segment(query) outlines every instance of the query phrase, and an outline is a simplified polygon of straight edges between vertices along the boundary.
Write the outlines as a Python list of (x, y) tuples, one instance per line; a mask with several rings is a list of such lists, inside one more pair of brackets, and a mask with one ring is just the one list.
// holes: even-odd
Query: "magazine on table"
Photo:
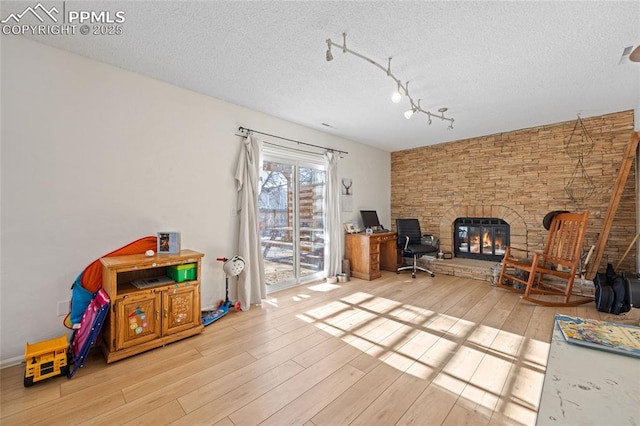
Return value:
[(640, 327), (619, 323), (574, 317), (562, 315), (556, 315), (555, 320), (566, 341), (571, 343), (608, 351), (640, 358)]

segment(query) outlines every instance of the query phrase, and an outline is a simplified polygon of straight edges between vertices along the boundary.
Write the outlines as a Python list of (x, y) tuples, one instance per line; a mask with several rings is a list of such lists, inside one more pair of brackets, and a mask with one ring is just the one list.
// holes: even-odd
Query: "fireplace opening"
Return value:
[(454, 223), (454, 255), (458, 257), (482, 260), (501, 261), (509, 244), (509, 235), (510, 231), (508, 223), (501, 219), (495, 218), (457, 218)]

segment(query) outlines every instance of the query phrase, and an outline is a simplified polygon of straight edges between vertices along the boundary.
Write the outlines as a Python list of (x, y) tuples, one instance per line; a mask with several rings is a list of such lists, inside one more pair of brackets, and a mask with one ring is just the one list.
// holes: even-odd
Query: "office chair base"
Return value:
[(422, 267), (416, 265), (416, 264), (415, 260), (413, 265), (405, 266), (398, 268), (397, 267), (396, 273), (400, 273), (400, 271), (409, 270), (413, 271), (412, 272), (412, 278), (416, 279), (416, 272), (419, 270), (428, 273), (431, 277), (435, 277), (435, 275), (432, 271)]

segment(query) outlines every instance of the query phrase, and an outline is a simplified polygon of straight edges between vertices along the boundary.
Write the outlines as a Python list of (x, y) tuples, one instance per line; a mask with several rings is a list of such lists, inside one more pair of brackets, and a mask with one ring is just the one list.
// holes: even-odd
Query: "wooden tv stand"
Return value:
[(398, 264), (397, 236), (396, 232), (385, 232), (383, 233), (374, 233), (370, 234), (362, 233), (345, 235), (345, 258), (350, 261), (351, 275), (357, 278), (368, 280), (372, 280), (381, 277), (381, 270), (396, 272)]
[[(201, 275), (201, 260), (204, 254), (190, 250), (182, 250), (179, 254), (147, 256), (143, 254), (107, 257), (101, 259), (103, 275), (103, 287), (111, 299), (111, 305), (103, 329), (102, 347), (107, 363), (113, 362), (202, 332), (204, 327), (201, 323), (200, 283)], [(139, 289), (131, 283), (137, 280), (146, 280), (167, 275), (166, 266), (196, 264), (196, 274), (195, 279), (182, 282), (165, 283)]]

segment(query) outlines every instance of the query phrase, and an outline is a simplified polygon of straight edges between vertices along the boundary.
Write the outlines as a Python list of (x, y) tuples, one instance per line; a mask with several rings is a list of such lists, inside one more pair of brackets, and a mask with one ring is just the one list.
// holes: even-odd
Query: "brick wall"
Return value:
[[(611, 191), (616, 179), (626, 145), (630, 139), (634, 121), (633, 111), (626, 111), (581, 120), (594, 142), (593, 151), (583, 159), (584, 168), (595, 186), (595, 192), (588, 198), (575, 204), (571, 201), (565, 190), (576, 169), (577, 161), (564, 151), (577, 121), (571, 121), (391, 153), (391, 213), (393, 226), (397, 218), (418, 218), (424, 233), (438, 234), (443, 249), (452, 251), (453, 220), (458, 217), (495, 217), (505, 219), (511, 226), (511, 245), (537, 250), (542, 249), (547, 232), (542, 225), (543, 217), (551, 210), (591, 211), (585, 239), (585, 248), (596, 244), (610, 200)], [(636, 233), (636, 211), (635, 166), (630, 172), (613, 225), (600, 268), (603, 269), (607, 261), (617, 264)], [(626, 258), (620, 270), (635, 271), (635, 247)], [(584, 178), (578, 172), (578, 182)]]

